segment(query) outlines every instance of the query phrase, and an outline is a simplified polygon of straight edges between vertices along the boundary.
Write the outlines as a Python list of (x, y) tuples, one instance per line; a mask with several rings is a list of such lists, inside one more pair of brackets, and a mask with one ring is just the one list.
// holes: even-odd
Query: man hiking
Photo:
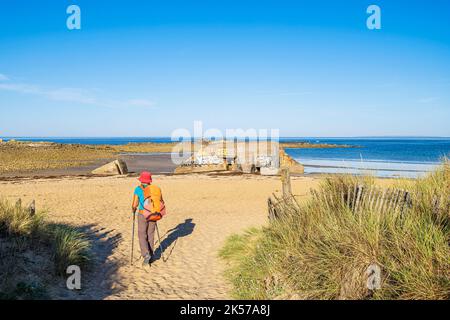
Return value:
[(133, 216), (138, 210), (138, 235), (141, 254), (144, 260), (143, 264), (151, 264), (154, 253), (154, 234), (157, 221), (160, 220), (165, 213), (165, 207), (160, 188), (152, 184), (152, 176), (150, 172), (145, 171), (140, 174), (139, 180), (141, 184), (135, 188), (132, 204), (132, 210)]

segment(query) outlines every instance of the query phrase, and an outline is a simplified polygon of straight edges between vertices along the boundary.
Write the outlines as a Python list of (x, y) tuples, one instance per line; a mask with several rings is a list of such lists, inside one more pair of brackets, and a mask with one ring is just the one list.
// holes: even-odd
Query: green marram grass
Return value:
[(42, 231), (41, 227), (43, 226), (43, 213), (41, 212), (31, 216), (28, 210), (23, 207), (20, 202), (13, 204), (5, 200), (0, 200), (0, 232), (12, 236), (14, 235), (31, 236)]
[(65, 274), (66, 270), (69, 265), (75, 265), (82, 266), (86, 265), (90, 258), (89, 253), (90, 244), (85, 235), (74, 228), (70, 226), (60, 225), (56, 225), (51, 228), (51, 233), (54, 240), (54, 258), (56, 271), (60, 274)]
[[(342, 188), (347, 188), (355, 183), (369, 186), (375, 182), (371, 177), (331, 176), (325, 179), (317, 192), (334, 200), (331, 205), (318, 198), (312, 198), (299, 206), (286, 206), (282, 218), (261, 229), (253, 229), (243, 234), (230, 237), (219, 255), (228, 262), (227, 276), (233, 285), (233, 296), (239, 299), (450, 299), (450, 225), (450, 164), (446, 160), (439, 169), (426, 177), (412, 181), (399, 181), (399, 186), (410, 191), (412, 203), (402, 214), (397, 211), (379, 213), (367, 209), (354, 214), (341, 199)], [(371, 291), (367, 287), (367, 269), (375, 263), (381, 270), (381, 289)]]
[[(43, 290), (43, 284), (25, 283), (20, 279), (21, 273), (18, 266), (25, 265), (29, 259), (25, 253), (30, 252), (37, 255), (48, 254), (52, 261), (54, 273), (60, 275), (64, 275), (67, 267), (71, 265), (86, 266), (90, 260), (90, 249), (91, 245), (85, 234), (74, 227), (62, 224), (54, 224), (45, 222), (45, 212), (37, 212), (32, 216), (28, 209), (22, 206), (20, 202), (13, 204), (8, 201), (0, 199), (0, 240), (2, 244), (0, 253), (1, 257), (0, 272), (4, 276), (0, 284), (0, 297), (15, 298), (34, 298), (30, 293), (36, 291), (36, 296), (42, 296)], [(36, 276), (44, 278), (48, 275), (42, 274)]]

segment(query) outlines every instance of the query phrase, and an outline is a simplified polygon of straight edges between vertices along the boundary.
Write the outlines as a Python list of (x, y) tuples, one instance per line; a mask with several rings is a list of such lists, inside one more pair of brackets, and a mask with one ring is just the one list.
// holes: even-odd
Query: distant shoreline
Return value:
[[(158, 145), (166, 144), (174, 146), (180, 143), (199, 142), (201, 139), (188, 139), (180, 141), (174, 141), (170, 138), (120, 138), (122, 137), (114, 138), (56, 138), (51, 137), (47, 138), (41, 137), (43, 138), (21, 137), (17, 138), (9, 137), (0, 138), (0, 142), (37, 143), (41, 144), (46, 143), (73, 145), (81, 144), (79, 145), (104, 146), (143, 146), (151, 144)], [(310, 140), (314, 140), (314, 138), (309, 139), (297, 138), (279, 138), (278, 140), (281, 147), (286, 148), (356, 148), (361, 146), (344, 144), (326, 143), (315, 141), (307, 141)], [(205, 144), (215, 140), (202, 139)], [(231, 138), (225, 141), (233, 141)], [(247, 141), (255, 141), (254, 139), (250, 139)], [(239, 139), (236, 141), (243, 141), (243, 139)], [(263, 142), (264, 140), (259, 140)]]
[[(132, 170), (141, 170), (153, 165), (157, 167), (156, 171), (165, 173), (174, 171), (176, 167), (170, 159), (170, 154), (179, 142), (145, 142), (139, 143), (133, 142), (125, 144), (92, 144), (60, 143), (49, 141), (25, 141), (9, 140), (0, 142), (0, 176), (10, 176), (16, 174), (26, 175), (41, 174), (45, 175), (49, 173), (62, 174), (68, 173), (73, 174), (87, 174), (97, 167), (117, 158), (121, 158), (131, 165)], [(291, 148), (339, 148), (346, 146), (321, 144), (317, 145), (302, 142), (286, 144)], [(187, 141), (187, 148), (191, 147)], [(151, 165), (148, 157), (150, 153)], [(279, 144), (282, 149), (284, 144)], [(139, 163), (134, 166), (134, 162)], [(208, 141), (203, 143), (207, 145)]]
[[(128, 140), (120, 140), (121, 144), (87, 144), (81, 144), (69, 142), (61, 143), (50, 141), (4, 141), (0, 143), (0, 177), (22, 176), (69, 175), (87, 175), (95, 168), (118, 158), (125, 159), (132, 172), (147, 169), (166, 174), (173, 172), (176, 167), (171, 161), (170, 156), (177, 142), (170, 142), (162, 139), (154, 142), (128, 142)], [(403, 171), (408, 176), (429, 172), (428, 168), (416, 168), (412, 166), (402, 167), (391, 167), (397, 164), (404, 166), (409, 164), (407, 160), (396, 160), (388, 154), (387, 160), (379, 161), (365, 158), (365, 161), (351, 160), (360, 157), (360, 153), (371, 152), (363, 146), (360, 152), (357, 145), (351, 145), (344, 143), (338, 144), (322, 143), (318, 139), (316, 143), (301, 141), (281, 142), (280, 147), (285, 149), (291, 157), (304, 164), (306, 175), (342, 173), (358, 174), (369, 171), (373, 172), (378, 176), (402, 176)], [(438, 162), (431, 163), (427, 161), (412, 161), (411, 165), (420, 167), (424, 165), (434, 165)], [(356, 157), (345, 159), (348, 154), (352, 154)], [(397, 154), (401, 154), (402, 150), (398, 150)], [(447, 147), (446, 140), (442, 140)], [(381, 168), (377, 163), (382, 164)], [(313, 156), (318, 153), (318, 157)], [(369, 167), (366, 163), (371, 163)]]
[[(0, 136), (0, 139), (7, 140), (11, 140), (11, 139), (24, 141), (25, 140), (41, 141), (56, 140), (97, 140), (101, 139), (136, 140), (158, 140), (171, 141), (171, 136), (147, 136), (149, 137), (141, 136), (130, 137), (124, 136), (94, 136), (90, 137), (88, 136), (84, 137), (70, 136)], [(450, 136), (282, 136), (278, 138), (281, 140), (310, 140), (317, 139), (321, 140), (326, 139), (364, 139), (362, 140), (371, 139), (392, 139), (396, 140), (413, 139), (450, 139)]]

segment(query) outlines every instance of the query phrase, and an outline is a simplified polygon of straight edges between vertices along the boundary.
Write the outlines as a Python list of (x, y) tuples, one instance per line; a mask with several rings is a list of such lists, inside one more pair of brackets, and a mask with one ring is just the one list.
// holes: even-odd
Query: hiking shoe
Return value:
[(143, 265), (149, 265), (151, 262), (151, 256), (150, 254), (146, 254), (143, 258), (144, 258), (143, 263)]

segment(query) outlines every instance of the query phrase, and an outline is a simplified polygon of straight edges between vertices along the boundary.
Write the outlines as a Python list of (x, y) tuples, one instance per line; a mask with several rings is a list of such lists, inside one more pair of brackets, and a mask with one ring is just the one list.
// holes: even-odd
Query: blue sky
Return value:
[[(174, 1), (91, 1), (16, 0), (0, 2), (0, 136), (168, 136), (176, 128), (192, 129), (194, 120), (202, 120), (205, 128), (279, 128), (282, 136), (450, 136), (450, 1), (365, 1), (361, 0), (333, 1), (229, 1)], [(366, 28), (367, 8), (372, 3), (381, 7), (382, 30), (370, 30)], [(81, 30), (68, 30), (66, 26), (66, 9), (71, 3), (81, 7)]]

